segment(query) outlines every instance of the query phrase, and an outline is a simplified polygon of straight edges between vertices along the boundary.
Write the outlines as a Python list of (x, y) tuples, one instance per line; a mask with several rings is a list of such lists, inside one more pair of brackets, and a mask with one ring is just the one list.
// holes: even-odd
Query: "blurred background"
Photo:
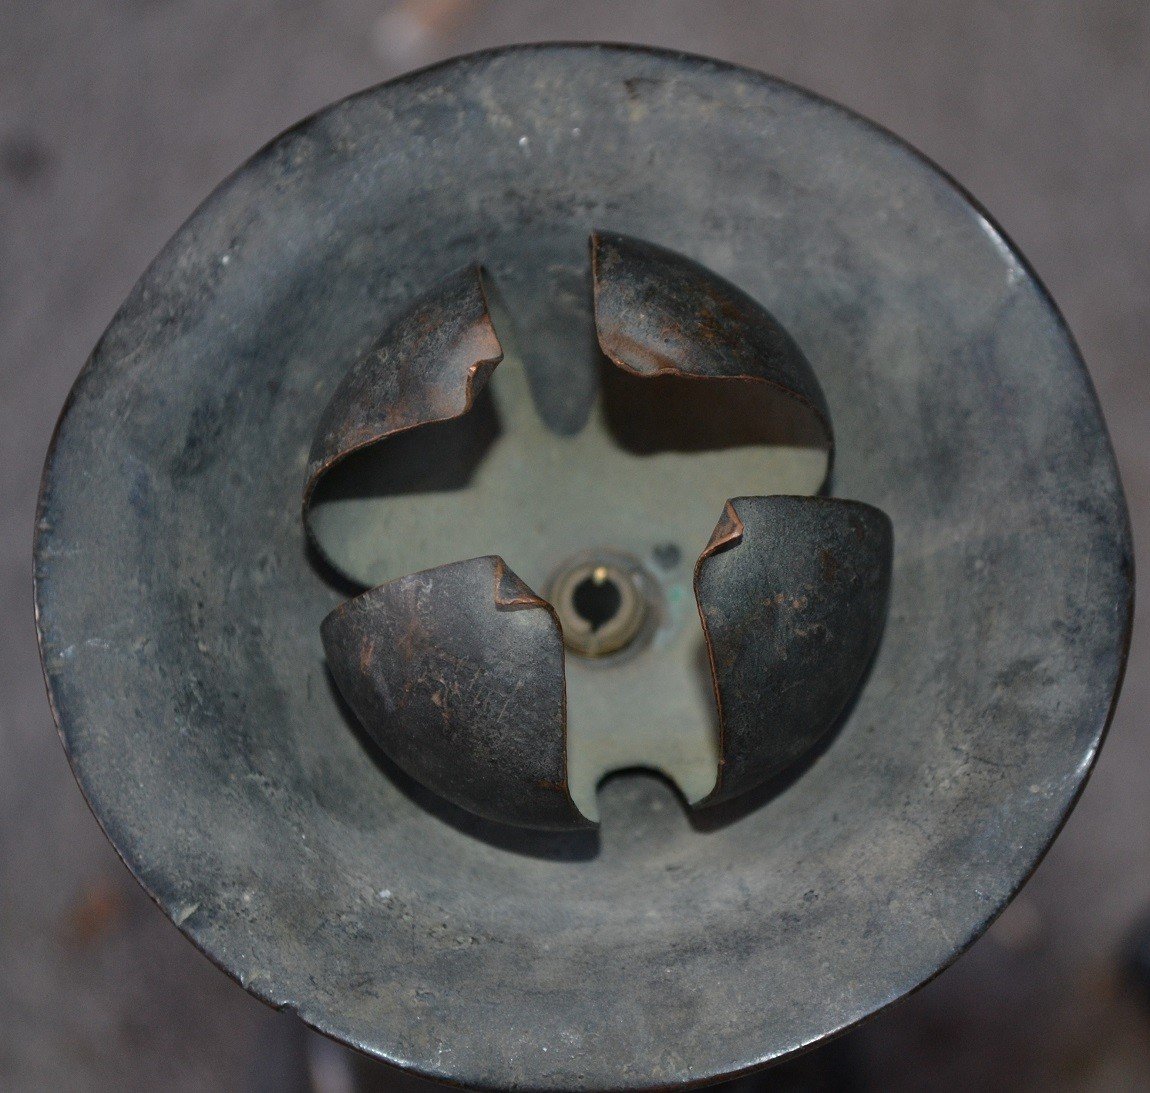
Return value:
[[(1150, 10), (1144, 0), (923, 3), (919, 0), (796, 0), (785, 2), (534, 0), (5, 0), (0, 13), (0, 1088), (7, 1090), (351, 1090), (350, 1056), (253, 1000), (194, 950), (133, 883), (86, 810), (53, 730), (36, 655), (31, 600), (31, 538), (38, 477), (54, 420), (85, 357), (146, 264), (203, 197), (260, 145), (305, 114), (362, 87), (457, 53), (509, 42), (549, 39), (627, 40), (700, 52), (759, 68), (846, 104), (908, 138), (975, 193), (1028, 255), (1068, 318), (1094, 377), (1118, 453), (1139, 546), (1150, 544)], [(1150, 925), (1138, 925), (1150, 908), (1150, 737), (1142, 729), (1150, 701), (1147, 644), (1136, 636), (1122, 702), (1093, 779), (1058, 842), (1026, 888), (983, 940), (938, 980), (835, 1045), (740, 1088), (1150, 1090)], [(433, 1089), (388, 1072), (371, 1089)]]

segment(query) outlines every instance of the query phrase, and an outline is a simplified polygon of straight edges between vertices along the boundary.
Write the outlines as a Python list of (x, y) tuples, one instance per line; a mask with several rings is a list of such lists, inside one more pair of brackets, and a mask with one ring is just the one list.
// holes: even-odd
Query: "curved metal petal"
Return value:
[(807, 359), (787, 332), (767, 310), (743, 291), (691, 259), (649, 242), (609, 232), (595, 232), (591, 238), (596, 326), (601, 349), (621, 369), (643, 377), (672, 375), (684, 378), (757, 382), (802, 405), (813, 415), (825, 437), (828, 453), (828, 477), (833, 459), (833, 430), (825, 397)]
[(321, 549), (309, 522), (310, 505), (320, 480), (346, 457), (394, 434), (425, 425), (460, 417), (468, 411), (504, 354), (490, 317), (479, 268), (470, 266), (449, 276), (415, 302), (384, 331), (371, 350), (345, 375), (322, 414), (310, 451), (303, 503), (304, 518), (313, 541)]
[(559, 622), (551, 606), (534, 594), (496, 555), (458, 562), (407, 576), (372, 589), (336, 608), (321, 624), (328, 665), (343, 696), (375, 741), (410, 776), (454, 803), (481, 816), (511, 824), (544, 828), (593, 827), (576, 808), (567, 789), (564, 654)]
[(883, 629), (891, 575), (893, 528), (882, 511), (857, 501), (811, 497), (772, 496), (731, 499), (695, 568), (695, 594), (706, 639), (720, 721), (720, 766), (718, 784), (703, 805), (727, 800), (773, 776), (808, 751), (833, 725), (854, 694), (870, 662)]

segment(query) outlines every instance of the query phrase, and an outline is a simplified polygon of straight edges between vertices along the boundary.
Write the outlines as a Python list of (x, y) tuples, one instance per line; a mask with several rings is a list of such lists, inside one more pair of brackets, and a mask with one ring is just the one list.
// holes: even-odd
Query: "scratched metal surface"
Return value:
[[(117, 318), (80, 381), (54, 450), (40, 517), (39, 594), (47, 670), (76, 771), (111, 837), (179, 927), (259, 995), (391, 1060), (469, 1082), (603, 1089), (705, 1079), (775, 1058), (862, 1017), (918, 984), (972, 940), (1034, 864), (1081, 785), (1109, 711), (1128, 626), (1129, 539), (1111, 453), (1084, 370), (1049, 302), (994, 229), (921, 159), (841, 110), (753, 74), (665, 55), (586, 49), (478, 57), (357, 98), (294, 130), (223, 186), (163, 253)], [(297, 495), (318, 408), (384, 319), (411, 291), (536, 223), (606, 227), (676, 245), (764, 301), (801, 344), (824, 386), (839, 440), (834, 492), (884, 508), (897, 537), (890, 619), (869, 683), (831, 748), (781, 795), (711, 826), (691, 827), (648, 781), (621, 782), (604, 795), (602, 843), (510, 838), (423, 806), (360, 745), (324, 682), (317, 623), (340, 596), (317, 577), (304, 552)]]

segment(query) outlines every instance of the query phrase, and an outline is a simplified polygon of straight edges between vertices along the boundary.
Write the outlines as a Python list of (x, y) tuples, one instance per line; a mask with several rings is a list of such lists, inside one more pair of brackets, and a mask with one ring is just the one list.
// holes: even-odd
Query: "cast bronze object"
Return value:
[(1130, 524), (1113, 455), (1087, 372), (1061, 316), (1023, 258), (970, 196), (897, 138), (837, 106), (755, 72), (679, 53), (582, 43), (511, 48), (459, 58), (350, 97), (289, 129), (223, 183), (166, 245), (117, 314), (76, 381), (47, 456), (36, 529), (36, 616), (49, 699), (75, 776), (113, 845), (159, 906), (199, 948), (256, 996), (379, 1060), (468, 1088), (576, 1091), (685, 1088), (749, 1072), (821, 1043), (917, 988), (966, 950), (1018, 890), (1054, 839), (1092, 769), (1118, 693), (1132, 625)]

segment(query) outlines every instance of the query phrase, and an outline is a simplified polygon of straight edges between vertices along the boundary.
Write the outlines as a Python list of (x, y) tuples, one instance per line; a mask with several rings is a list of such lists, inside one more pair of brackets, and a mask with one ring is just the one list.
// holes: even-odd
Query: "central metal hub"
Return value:
[(580, 560), (564, 569), (552, 584), (551, 601), (559, 617), (566, 647), (575, 654), (589, 658), (606, 656), (624, 650), (638, 636), (648, 612), (646, 599), (635, 577), (633, 568), (611, 559)]

